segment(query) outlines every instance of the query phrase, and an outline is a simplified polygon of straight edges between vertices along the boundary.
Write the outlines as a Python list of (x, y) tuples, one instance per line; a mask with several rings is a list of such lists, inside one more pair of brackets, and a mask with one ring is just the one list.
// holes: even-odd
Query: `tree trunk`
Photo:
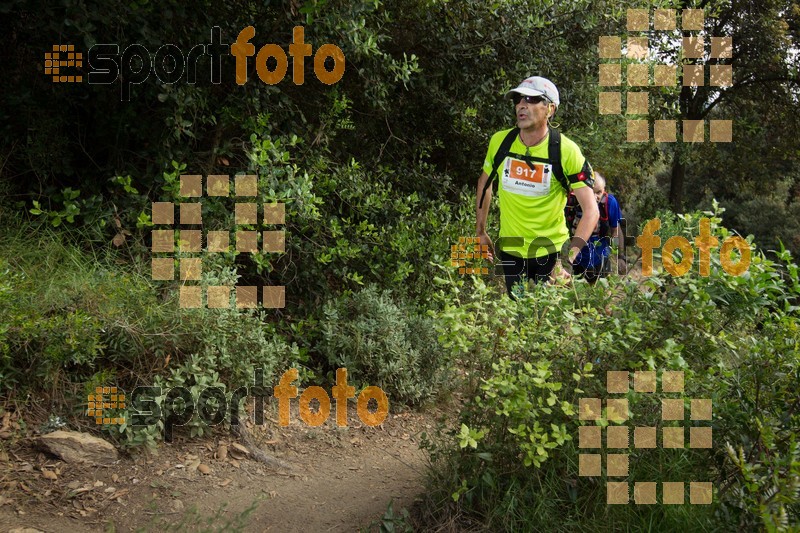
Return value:
[[(676, 214), (682, 212), (682, 205), (686, 166), (686, 158), (689, 148), (681, 133), (681, 141), (675, 144), (670, 183), (669, 202), (672, 209)], [(680, 115), (682, 120), (678, 121), (679, 126), (683, 124), (682, 119), (698, 120), (702, 119), (701, 109), (704, 100), (700, 92), (694, 93), (691, 87), (683, 85), (683, 77), (680, 73), (678, 82), (682, 87), (679, 96), (679, 103)], [(689, 59), (689, 64), (696, 64), (696, 59)], [(684, 32), (684, 37), (689, 36), (689, 32)]]
[(683, 149), (676, 145), (672, 166), (670, 185), (669, 200), (672, 210), (676, 213), (682, 212), (682, 204), (685, 173), (685, 163), (682, 156)]

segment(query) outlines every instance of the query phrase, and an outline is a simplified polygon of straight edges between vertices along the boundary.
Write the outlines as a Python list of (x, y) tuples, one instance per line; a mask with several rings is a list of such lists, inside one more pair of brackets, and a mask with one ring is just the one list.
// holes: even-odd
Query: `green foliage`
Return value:
[[(791, 428), (798, 423), (795, 385), (800, 371), (800, 335), (798, 307), (800, 279), (789, 254), (782, 254), (783, 266), (755, 254), (748, 272), (735, 278), (726, 274), (712, 254), (711, 276), (701, 277), (696, 270), (675, 278), (659, 269), (641, 284), (615, 275), (592, 286), (579, 281), (570, 289), (552, 285), (530, 288), (517, 302), (499, 296), (481, 281), (443, 280), (439, 298), (448, 303), (435, 316), (441, 344), (459, 357), (465, 372), (465, 402), (455, 428), (428, 442), (434, 464), (432, 504), (476, 517), (491, 530), (580, 529), (591, 523), (621, 524), (638, 529), (657, 522), (662, 529), (751, 529), (786, 530), (799, 522), (797, 443)], [(577, 475), (577, 435), (580, 422), (575, 412), (579, 398), (605, 398), (605, 373), (609, 370), (683, 370), (687, 397), (713, 400), (713, 450), (632, 450), (628, 479), (654, 481), (709, 480), (715, 485), (714, 505), (706, 507), (618, 506), (605, 507), (605, 484)], [(666, 234), (696, 235), (700, 217), (712, 218), (712, 234), (721, 241), (730, 235), (710, 212), (672, 217), (663, 212)], [(627, 396), (637, 426), (672, 426), (661, 420), (658, 395), (631, 392)]]
[[(566, 416), (573, 416), (575, 412), (571, 403), (563, 401), (556, 407), (559, 397), (555, 394), (562, 389), (562, 383), (552, 381), (551, 363), (547, 361), (537, 361), (536, 366), (526, 361), (520, 364), (502, 358), (498, 363), (492, 365), (493, 374), (481, 388), (485, 393), (486, 399), (478, 402), (479, 406), (488, 409), (495, 409), (496, 414), (506, 417), (508, 430), (522, 455), (524, 466), (540, 466), (548, 457), (548, 451), (561, 445), (570, 438), (567, 434), (565, 425), (553, 423), (549, 417), (559, 410)], [(584, 375), (576, 374), (576, 379), (586, 376), (591, 377), (591, 363), (586, 363), (583, 369)], [(556, 419), (561, 418), (559, 413)]]
[(430, 318), (419, 315), (412, 306), (395, 302), (388, 291), (381, 291), (372, 285), (354, 294), (346, 294), (336, 300), (325, 304), (322, 318), (319, 325), (322, 336), (319, 348), (331, 368), (347, 367), (350, 377), (365, 385), (375, 385), (383, 389), (393, 403), (417, 404), (436, 395), (446, 376), (443, 370), (447, 362), (437, 343), (433, 324)]
[[(443, 262), (451, 244), (471, 229), (467, 211), (462, 205), (458, 208), (444, 196), (453, 191), (447, 175), (436, 175), (440, 190), (434, 194), (417, 191), (407, 192), (397, 183), (397, 173), (389, 167), (369, 170), (353, 158), (339, 166), (325, 150), (309, 150), (295, 135), (275, 135), (269, 115), (262, 114), (251, 120), (250, 170), (259, 176), (260, 202), (280, 201), (286, 204), (286, 257), (253, 257), (259, 271), (271, 274), (277, 280), (289, 278), (287, 288), (301, 309), (313, 312), (324, 300), (345, 290), (353, 290), (375, 282), (402, 295), (423, 299), (435, 272), (428, 261)], [(323, 135), (333, 136), (332, 125)], [(214, 210), (214, 202), (209, 202), (209, 209)], [(418, 168), (418, 173), (432, 169)], [(434, 226), (441, 229), (432, 233)]]
[[(177, 367), (170, 369), (169, 375), (165, 377), (159, 375), (154, 378), (154, 385), (161, 388), (162, 394), (155, 398), (165, 420), (171, 416), (183, 413), (187, 407), (182, 401), (169, 404), (165, 401), (169, 390), (178, 387), (188, 390), (193, 400), (194, 415), (182, 428), (189, 430), (190, 437), (202, 436), (209, 430), (208, 421), (200, 416), (198, 405), (201, 393), (205, 390), (214, 387), (226, 392), (225, 384), (221, 382), (218, 370), (219, 366), (214, 357), (193, 355)], [(211, 405), (212, 412), (217, 406)]]
[(658, 185), (656, 177), (652, 175), (645, 175), (638, 179), (635, 191), (627, 197), (627, 202), (622, 206), (624, 215), (628, 219), (629, 223), (628, 228), (641, 227), (642, 224), (648, 220), (657, 217), (659, 212), (664, 210), (667, 203), (667, 196), (660, 186)]
[[(798, 10), (791, 0), (706, 2), (709, 35), (734, 35), (736, 88), (651, 89), (650, 119), (734, 117), (734, 143), (625, 143), (625, 118), (597, 116), (597, 37), (624, 34), (626, 10), (642, 2), (566, 1), (317, 0), (304, 2), (208, 3), (195, 10), (176, 0), (103, 3), (93, 0), (53, 2), (11, 0), (0, 5), (9, 20), (8, 73), (0, 82), (0, 212), (30, 213), (39, 223), (0, 236), (0, 396), (46, 398), (76, 422), (87, 391), (98, 385), (222, 386), (228, 393), (262, 367), (266, 378), (291, 365), (308, 374), (347, 365), (354, 379), (386, 389), (393, 401), (415, 404), (434, 396), (457, 367), (464, 380), (464, 410), (449, 440), (433, 448), (443, 499), (499, 529), (585, 529), (589, 523), (627, 523), (629, 528), (780, 528), (797, 522), (796, 455), (790, 429), (798, 425), (791, 385), (797, 378), (797, 271), (785, 253), (779, 267), (756, 253), (749, 271), (736, 279), (726, 275), (713, 252), (710, 277), (671, 278), (661, 269), (640, 284), (614, 278), (592, 287), (536, 287), (515, 303), (497, 297), (498, 288), (440, 273), (451, 245), (474, 230), (474, 183), (489, 135), (514, 121), (503, 93), (529, 74), (546, 75), (560, 87), (562, 100), (556, 121), (605, 175), (634, 226), (656, 216), (662, 218), (661, 238), (697, 235), (698, 215), (677, 216), (663, 211), (672, 164), (685, 170), (686, 204), (705, 209), (720, 240), (730, 236), (714, 198), (727, 209), (725, 223), (769, 248), (799, 250), (797, 139)], [(593, 383), (610, 368), (684, 368), (696, 394), (713, 397), (719, 416), (714, 429), (733, 450), (683, 456), (670, 475), (702, 472), (721, 486), (715, 506), (663, 510), (607, 508), (599, 485), (575, 477), (575, 398), (603, 392)], [(286, 285), (287, 308), (262, 313), (178, 309), (176, 283), (149, 279), (151, 202), (179, 200), (179, 176), (183, 174), (257, 174), (260, 203), (282, 201), (286, 206), (286, 254), (215, 253), (204, 258), (202, 284)], [(171, 42), (187, 52), (218, 26), (227, 44), (250, 23), (257, 27), (253, 45), (290, 42), (293, 26), (304, 25), (306, 43), (338, 45), (347, 59), (346, 75), (334, 87), (318, 83), (308, 59), (303, 86), (288, 79), (270, 87), (253, 76), (245, 86), (235, 86), (232, 62), (222, 66), (222, 85), (208, 83), (209, 58), (198, 60), (198, 83), (160, 84), (154, 77), (131, 87), (131, 100), (121, 103), (119, 84), (54, 84), (41, 72), (41, 54), (57, 41), (84, 50), (96, 43), (143, 44), (152, 52)], [(203, 198), (204, 230), (234, 228), (233, 198)], [(162, 424), (144, 429), (102, 427), (124, 446), (153, 445)], [(632, 471), (644, 479), (664, 479), (659, 457), (633, 457)], [(634, 397), (645, 420), (657, 425), (657, 406)], [(650, 49), (661, 64), (673, 39)], [(658, 1), (648, 6), (679, 9), (695, 4)], [(209, 430), (196, 418), (187, 425), (192, 436)]]
[(796, 429), (800, 417), (796, 387), (800, 372), (798, 368), (798, 337), (798, 322), (785, 316), (766, 325), (763, 332), (764, 338), (754, 344), (742, 359), (738, 372), (725, 373), (725, 388), (741, 387), (737, 392), (742, 400), (740, 406), (721, 414), (747, 421), (748, 428), (740, 434), (732, 434), (726, 444), (729, 459), (738, 481), (731, 489), (730, 501), (749, 512), (740, 522), (749, 527), (763, 527), (768, 531), (790, 531), (796, 529), (800, 520), (800, 449)]
[(75, 222), (75, 216), (80, 214), (80, 209), (79, 204), (75, 201), (80, 194), (80, 190), (73, 190), (68, 187), (61, 191), (60, 195), (55, 195), (54, 200), (58, 202), (59, 198), (63, 203), (63, 208), (60, 210), (55, 210), (49, 211), (43, 210), (38, 201), (35, 200), (32, 202), (34, 207), (29, 212), (34, 215), (42, 215), (49, 219), (50, 223), (53, 227), (57, 227), (61, 225), (63, 219), (70, 223)]
[[(10, 389), (12, 383), (19, 382), (23, 373), (34, 372), (26, 377), (52, 384), (64, 368), (91, 367), (110, 342), (113, 348), (116, 330), (109, 335), (105, 327), (114, 323), (114, 329), (125, 330), (126, 323), (116, 323), (122, 314), (115, 304), (130, 297), (138, 297), (141, 310), (146, 310), (154, 299), (135, 280), (121, 272), (112, 272), (100, 265), (92, 264), (80, 251), (62, 243), (54, 234), (39, 240), (32, 247), (26, 234), (29, 228), (15, 229), (15, 233), (7, 234), (2, 242), (3, 256), (9, 259), (3, 274), (3, 283), (14, 297), (2, 300), (6, 336), (3, 350), (8, 358), (3, 372), (9, 378), (2, 383)], [(135, 318), (146, 318), (146, 313), (136, 312)]]
[(800, 252), (800, 201), (796, 199), (788, 202), (784, 199), (791, 196), (785, 183), (780, 185), (773, 195), (762, 195), (739, 199), (724, 203), (728, 206), (729, 218), (736, 222), (737, 227), (741, 227), (754, 234), (756, 240), (769, 250), (776, 250), (783, 244), (795, 253)]
[(414, 530), (410, 523), (410, 516), (408, 511), (404, 508), (398, 512), (394, 510), (393, 506), (394, 502), (390, 501), (384, 514), (377, 524), (373, 523), (372, 527), (378, 526), (377, 529), (380, 533), (412, 533)]
[[(306, 362), (296, 345), (291, 347), (272, 326), (266, 324), (263, 313), (205, 309), (181, 310), (173, 294), (162, 298), (149, 279), (149, 264), (121, 266), (113, 253), (106, 257), (90, 257), (63, 239), (64, 235), (42, 235), (32, 242), (26, 234), (31, 228), (24, 226), (4, 235), (0, 243), (0, 256), (7, 258), (0, 268), (0, 395), (7, 397), (22, 397), (34, 392), (65, 398), (62, 414), (78, 424), (89, 422), (84, 416), (86, 396), (98, 386), (117, 386), (129, 391), (139, 385), (162, 386), (161, 403), (170, 387), (186, 386), (196, 398), (204, 387), (218, 386), (228, 391), (252, 383), (255, 369), (263, 369), (265, 380), (271, 380), (281, 367)], [(134, 428), (109, 424), (101, 428), (126, 446), (154, 445), (163, 427), (163, 421), (153, 428)], [(221, 274), (206, 273), (202, 284), (234, 283), (235, 272), (223, 270)], [(187, 426), (191, 436), (202, 435), (209, 427), (196, 416)]]

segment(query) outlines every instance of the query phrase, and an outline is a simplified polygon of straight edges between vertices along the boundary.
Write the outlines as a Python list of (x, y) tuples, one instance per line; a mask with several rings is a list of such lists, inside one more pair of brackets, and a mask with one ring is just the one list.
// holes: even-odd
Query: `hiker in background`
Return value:
[(571, 263), (588, 240), (598, 219), (597, 206), (592, 195), (592, 169), (576, 144), (548, 124), (560, 104), (558, 89), (551, 81), (541, 77), (530, 77), (505, 95), (514, 102), (516, 127), (495, 133), (491, 138), (478, 184), (476, 207), (477, 215), (476, 233), (481, 245), (489, 245), (491, 261), (492, 242), (486, 231), (486, 221), (492, 197), (492, 181), (499, 173), (498, 194), (500, 206), (500, 224), (498, 248), (508, 293), (513, 298), (512, 287), (524, 277), (537, 283), (549, 280), (560, 251), (569, 238), (564, 216), (567, 193), (571, 191), (583, 209), (583, 219), (578, 225), (575, 238), (570, 244), (568, 254)]
[[(624, 239), (618, 239), (619, 231), (619, 224), (622, 217), (618, 201), (612, 194), (606, 192), (606, 179), (599, 173), (595, 171), (593, 189), (599, 212), (599, 219), (587, 244), (578, 255), (573, 264), (573, 275), (584, 278), (590, 283), (594, 283), (600, 277), (607, 276), (611, 271), (611, 251), (612, 239), (618, 240), (620, 246), (624, 246)], [(575, 232), (583, 216), (581, 206), (575, 197), (570, 196), (565, 209), (565, 216), (570, 233)], [(620, 263), (622, 263), (624, 254), (620, 252)]]

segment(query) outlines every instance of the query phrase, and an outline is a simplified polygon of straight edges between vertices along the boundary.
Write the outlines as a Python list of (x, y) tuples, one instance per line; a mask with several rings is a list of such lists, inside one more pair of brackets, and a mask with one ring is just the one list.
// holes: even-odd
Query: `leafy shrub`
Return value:
[[(443, 261), (451, 246), (471, 223), (471, 214), (459, 210), (444, 197), (451, 189), (450, 179), (444, 174), (435, 176), (439, 189), (436, 194), (402, 190), (409, 185), (398, 179), (399, 173), (390, 168), (368, 169), (354, 159), (339, 165), (323, 150), (310, 150), (295, 136), (275, 134), (264, 116), (252, 123), (250, 170), (259, 175), (259, 190), (264, 192), (262, 201), (280, 201), (286, 204), (287, 256), (273, 262), (269, 269), (280, 272), (296, 302), (302, 302), (299, 311), (312, 315), (323, 301), (346, 290), (355, 290), (371, 283), (390, 289), (396, 294), (424, 301), (433, 276), (429, 261)], [(407, 178), (418, 177), (420, 182), (430, 180), (430, 169), (421, 163)]]
[[(262, 369), (268, 383), (282, 367), (303, 362), (303, 356), (296, 345), (289, 346), (262, 312), (227, 309), (181, 309), (173, 291), (164, 291), (165, 298), (150, 279), (150, 264), (124, 263), (112, 251), (105, 257), (91, 256), (70, 243), (69, 234), (40, 234), (32, 241), (27, 235), (28, 227), (11, 228), (0, 242), (0, 279), (0, 397), (48, 397), (76, 426), (90, 422), (84, 415), (87, 395), (98, 386), (117, 386), (129, 392), (141, 385), (162, 387), (163, 392), (156, 400), (162, 404), (169, 388), (183, 386), (198, 394), (203, 387), (218, 386), (228, 391), (252, 383), (256, 367)], [(102, 426), (103, 430), (126, 446), (153, 445), (163, 429), (163, 421), (150, 428), (134, 428), (126, 425)], [(205, 272), (201, 285), (233, 284), (237, 279), (236, 270), (222, 268), (218, 273)], [(187, 424), (190, 435), (202, 435), (208, 426), (196, 416)]]
[(390, 292), (371, 286), (356, 293), (344, 295), (336, 300), (325, 304), (320, 325), (322, 337), (319, 349), (332, 368), (346, 367), (353, 378), (365, 384), (380, 386), (393, 402), (417, 404), (436, 394), (444, 378), (444, 367), (447, 361), (438, 345), (432, 320), (419, 314), (411, 307), (394, 302)]
[(728, 202), (730, 215), (737, 227), (746, 228), (754, 234), (757, 240), (766, 249), (778, 249), (781, 243), (795, 254), (800, 252), (800, 201), (796, 200), (790, 203), (771, 197), (746, 198), (738, 202)]
[(643, 223), (652, 218), (656, 217), (661, 209), (668, 204), (667, 196), (661, 186), (659, 185), (656, 177), (652, 175), (647, 175), (637, 182), (635, 192), (632, 193), (627, 203), (622, 206), (624, 214), (632, 223), (629, 227), (635, 227), (634, 224), (638, 225)]
[[(785, 266), (754, 255), (748, 271), (739, 277), (728, 276), (712, 252), (711, 274), (702, 278), (695, 269), (683, 277), (672, 277), (659, 268), (640, 284), (628, 278), (611, 277), (592, 286), (580, 281), (572, 287), (536, 286), (516, 302), (500, 296), (480, 280), (441, 279), (443, 309), (435, 314), (441, 344), (458, 358), (465, 371), (465, 402), (456, 425), (427, 443), (434, 461), (432, 505), (477, 518), (491, 530), (557, 530), (576, 529), (613, 530), (612, 523), (643, 530), (657, 522), (662, 529), (766, 529), (775, 531), (796, 526), (799, 519), (797, 444), (792, 428), (798, 424), (796, 384), (800, 369), (799, 284), (798, 269), (787, 252), (782, 255)], [(605, 372), (611, 370), (682, 370), (685, 375), (685, 397), (713, 400), (713, 448), (709, 450), (630, 450), (629, 481), (711, 481), (716, 489), (712, 506), (606, 506), (604, 478), (578, 477), (577, 434), (582, 423), (575, 414), (578, 398), (605, 398)], [(659, 396), (630, 391), (627, 395), (637, 427), (674, 425), (660, 420)], [(703, 213), (675, 217), (666, 227), (667, 232), (692, 236)], [(712, 234), (722, 241), (730, 234), (712, 218)]]

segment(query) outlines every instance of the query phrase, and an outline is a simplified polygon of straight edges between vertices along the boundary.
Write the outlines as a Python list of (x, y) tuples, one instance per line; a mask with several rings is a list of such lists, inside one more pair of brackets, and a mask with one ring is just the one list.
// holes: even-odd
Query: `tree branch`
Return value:
[(774, 82), (793, 83), (800, 86), (800, 79), (787, 76), (774, 76), (776, 77), (756, 78), (742, 81), (725, 90), (720, 90), (720, 94), (705, 107), (701, 113), (701, 118), (703, 118), (720, 102), (731, 95), (734, 92), (748, 86), (761, 83), (770, 83)]

